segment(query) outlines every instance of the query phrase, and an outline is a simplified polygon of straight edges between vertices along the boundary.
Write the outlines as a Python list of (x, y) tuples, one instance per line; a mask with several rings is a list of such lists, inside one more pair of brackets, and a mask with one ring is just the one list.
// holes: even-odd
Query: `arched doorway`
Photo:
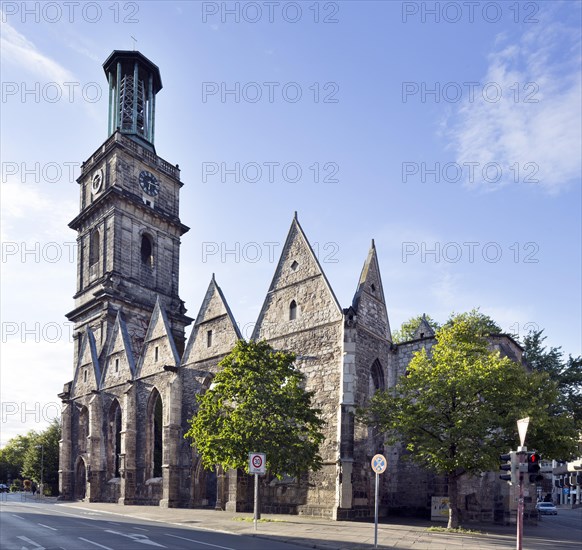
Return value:
[(84, 460), (82, 458), (78, 458), (75, 474), (75, 499), (80, 500), (84, 499), (86, 494), (86, 469)]

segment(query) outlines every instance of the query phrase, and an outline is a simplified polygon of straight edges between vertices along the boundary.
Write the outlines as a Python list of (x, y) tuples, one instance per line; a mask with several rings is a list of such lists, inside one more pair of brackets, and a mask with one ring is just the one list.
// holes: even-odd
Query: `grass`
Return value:
[(454, 533), (464, 534), (479, 535), (485, 535), (488, 533), (482, 532), (484, 531), (465, 529), (461, 527), (449, 529), (450, 528), (433, 526), (433, 527), (426, 528), (428, 532)]
[[(235, 521), (253, 522), (255, 518), (249, 517), (233, 517), (232, 520)], [(260, 519), (259, 518), (258, 523), (277, 522), (284, 522), (284, 520), (274, 519)]]

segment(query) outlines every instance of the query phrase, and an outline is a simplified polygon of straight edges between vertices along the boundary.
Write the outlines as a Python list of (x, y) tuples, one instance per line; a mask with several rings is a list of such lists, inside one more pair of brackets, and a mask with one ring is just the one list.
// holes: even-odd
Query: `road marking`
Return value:
[(149, 545), (156, 546), (166, 548), (166, 547), (149, 539), (146, 535), (136, 534), (127, 534), (111, 530), (104, 530), (110, 533), (115, 534), (129, 538), (137, 542)]
[(38, 523), (38, 525), (39, 525), (52, 530), (54, 531), (58, 530), (57, 529), (41, 523)]
[(45, 550), (44, 547), (36, 543), (30, 539), (25, 536), (20, 536), (16, 537), (32, 545), (36, 548), (40, 550)]
[(18, 515), (14, 514), (12, 514), (13, 516), (18, 518), (20, 519), (24, 519), (24, 518)]
[(133, 527), (134, 529), (139, 530), (146, 531), (147, 533), (148, 529), (137, 527)]
[(108, 523), (114, 525), (121, 525), (118, 523), (109, 521)]
[(104, 549), (107, 550), (115, 550), (111, 548), (100, 544), (85, 538), (79, 537), (79, 539), (94, 545)]
[(166, 534), (166, 537), (167, 536), (184, 540), (197, 543), (203, 545), (210, 546), (215, 548), (219, 548), (225, 550), (235, 550), (235, 549), (231, 547), (227, 547), (214, 544), (208, 543), (194, 539), (187, 538), (170, 534)]

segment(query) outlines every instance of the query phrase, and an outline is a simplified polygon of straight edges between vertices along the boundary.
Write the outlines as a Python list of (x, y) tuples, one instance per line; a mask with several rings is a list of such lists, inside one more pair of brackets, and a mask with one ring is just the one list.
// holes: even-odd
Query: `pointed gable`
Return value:
[(127, 381), (133, 379), (135, 371), (135, 363), (131, 348), (130, 339), (125, 321), (121, 312), (118, 313), (112, 332), (112, 336), (107, 346), (105, 357), (105, 364), (103, 370), (101, 381), (101, 388), (113, 386)]
[(198, 314), (183, 357), (182, 364), (184, 365), (204, 360), (220, 355), (229, 353), (237, 342), (242, 336), (222, 291), (218, 285), (213, 274), (211, 281)]
[(414, 334), (412, 339), (417, 339), (431, 337), (435, 336), (435, 332), (428, 322), (426, 318), (426, 314), (423, 314), (421, 321)]
[(372, 332), (376, 335), (391, 341), (391, 334), (377, 255), (375, 244), (373, 240), (361, 273), (357, 289), (353, 299), (352, 306), (356, 313), (359, 326), (364, 327)]
[(71, 394), (74, 396), (83, 395), (98, 389), (99, 382), (101, 378), (97, 350), (94, 334), (91, 328), (87, 327), (81, 337), (81, 341), (78, 356), (78, 361), (75, 367), (75, 372)]
[(342, 311), (330, 285), (301, 227), (295, 214), (267, 295), (261, 310), (252, 338), (257, 339), (268, 339), (280, 337), (284, 335), (342, 319)]
[(176, 367), (179, 365), (179, 356), (169, 327), (169, 323), (165, 312), (161, 305), (158, 296), (150, 321), (147, 332), (145, 337), (141, 355), (136, 368), (136, 377), (140, 377), (159, 372), (163, 372), (165, 366)]

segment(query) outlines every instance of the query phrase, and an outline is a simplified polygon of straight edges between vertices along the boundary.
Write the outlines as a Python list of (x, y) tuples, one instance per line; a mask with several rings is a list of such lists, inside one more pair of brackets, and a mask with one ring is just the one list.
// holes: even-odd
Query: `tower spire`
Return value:
[(160, 72), (158, 67), (138, 51), (115, 50), (108, 58), (103, 65), (109, 84), (109, 100), (108, 137), (118, 130), (153, 150), (155, 127), (155, 96), (162, 88)]

